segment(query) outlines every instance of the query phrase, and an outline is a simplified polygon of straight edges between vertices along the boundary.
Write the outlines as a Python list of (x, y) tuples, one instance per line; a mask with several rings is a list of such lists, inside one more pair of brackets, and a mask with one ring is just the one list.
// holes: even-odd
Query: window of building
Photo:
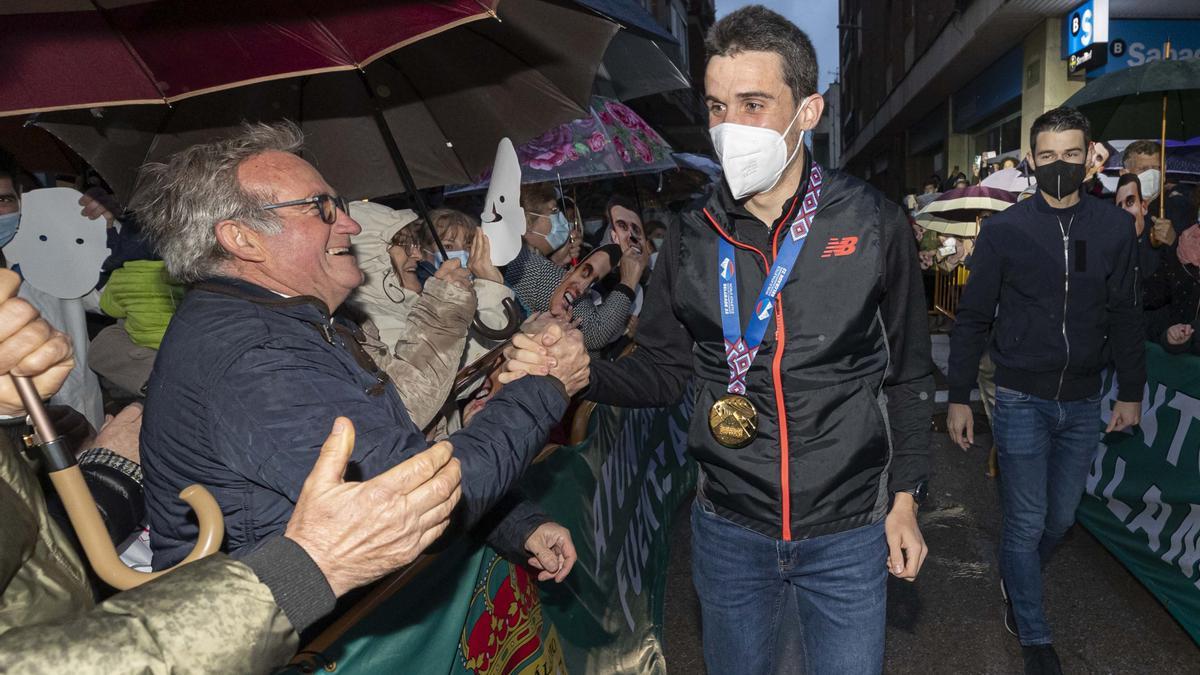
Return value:
[(689, 63), (689, 55), (686, 16), (681, 8), (676, 4), (670, 5), (670, 29), (673, 36), (678, 42), (681, 55), (680, 64), (682, 72), (689, 72), (690, 68)]

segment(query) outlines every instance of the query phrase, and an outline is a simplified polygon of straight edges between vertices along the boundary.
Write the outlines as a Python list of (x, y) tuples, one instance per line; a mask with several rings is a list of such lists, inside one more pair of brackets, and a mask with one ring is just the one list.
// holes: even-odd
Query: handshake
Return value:
[(590, 374), (590, 357), (585, 347), (582, 334), (575, 325), (552, 316), (548, 313), (541, 313), (533, 316), (525, 322), (504, 353), (506, 361), (498, 378), (503, 385), (529, 375), (553, 376), (562, 383), (568, 396), (573, 396), (588, 386)]

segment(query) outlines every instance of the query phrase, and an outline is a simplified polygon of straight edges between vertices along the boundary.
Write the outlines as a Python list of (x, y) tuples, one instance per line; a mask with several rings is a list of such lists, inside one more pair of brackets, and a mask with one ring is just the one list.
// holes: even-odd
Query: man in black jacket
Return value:
[[(786, 670), (822, 673), (877, 673), (882, 671), (887, 572), (914, 580), (927, 551), (915, 518), (929, 469), (927, 453), (933, 388), (931, 351), (916, 248), (904, 212), (861, 181), (814, 164), (803, 150), (803, 133), (819, 121), (824, 103), (816, 91), (817, 61), (807, 36), (786, 19), (757, 5), (728, 14), (709, 32), (706, 92), (712, 133), (726, 181), (681, 217), (681, 227), (670, 231), (654, 270), (633, 353), (614, 363), (592, 361), (588, 399), (622, 406), (660, 406), (675, 403), (693, 379), (695, 404), (688, 446), (702, 469), (693, 513), (693, 578), (703, 610), (705, 659), (709, 673), (771, 673), (779, 627), (800, 627), (804, 649), (803, 662), (782, 664)], [(799, 613), (784, 615), (787, 596), (793, 595)]]
[(974, 440), (969, 395), (990, 330), (997, 391), (992, 428), (1001, 470), (1000, 493), (1004, 516), (1000, 564), (1008, 628), (1021, 639), (1027, 673), (1061, 673), (1042, 605), (1041, 569), (1074, 521), (1093, 453), (1101, 437), (1102, 372), (1111, 360), (1116, 364), (1118, 395), (1107, 431), (1121, 431), (1139, 422), (1145, 369), (1137, 245), (1132, 217), (1111, 203), (1080, 194), (1090, 133), (1089, 120), (1072, 108), (1056, 108), (1037, 118), (1030, 129), (1031, 158), (1040, 191), (1035, 196), (987, 219), (971, 260), (971, 276), (960, 302), (950, 344), (948, 429), (953, 440), (965, 450)]

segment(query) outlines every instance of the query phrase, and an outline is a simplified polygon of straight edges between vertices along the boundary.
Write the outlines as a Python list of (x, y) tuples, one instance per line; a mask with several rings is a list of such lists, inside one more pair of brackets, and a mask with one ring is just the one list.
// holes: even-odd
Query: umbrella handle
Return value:
[(477, 312), (471, 328), (483, 338), (494, 341), (501, 341), (509, 339), (519, 330), (521, 320), (520, 313), (512, 298), (505, 298), (502, 302), (507, 321), (506, 325), (499, 329), (492, 329), (485, 324)]
[[(12, 375), (16, 388), (41, 440), (41, 451), (47, 466), (49, 476), (64, 505), (73, 528), (93, 569), (104, 582), (120, 590), (128, 590), (169, 572), (174, 568), (151, 573), (139, 572), (128, 567), (119, 558), (98, 509), (72, 453), (54, 427), (33, 384), (28, 378)], [(177, 567), (215, 553), (220, 547), (223, 537), (223, 517), (219, 506), (209, 492), (201, 485), (190, 485), (179, 494), (195, 513), (199, 526), (199, 539), (189, 554)]]

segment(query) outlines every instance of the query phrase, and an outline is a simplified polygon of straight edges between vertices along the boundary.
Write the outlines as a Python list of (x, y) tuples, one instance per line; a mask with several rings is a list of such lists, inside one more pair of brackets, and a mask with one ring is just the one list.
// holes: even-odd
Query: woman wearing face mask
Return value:
[(581, 238), (573, 233), (571, 224), (560, 207), (552, 185), (548, 183), (523, 185), (521, 192), (521, 205), (526, 215), (526, 232), (524, 236), (525, 243), (560, 267), (566, 267), (580, 255)]
[(351, 239), (365, 282), (354, 291), (347, 311), (358, 313), (363, 331), (360, 342), (364, 349), (392, 378), (406, 407), (417, 425), (423, 428), (432, 421), (448, 397), (466, 345), (467, 331), (476, 311), (476, 298), (468, 271), (453, 260), (439, 267), (423, 286), (416, 279), (416, 263), (421, 256), (423, 226), (411, 210), (397, 210), (375, 203), (356, 201), (350, 203), (350, 214), (363, 230)]
[[(445, 248), (450, 259), (456, 259), (469, 271), (472, 278), (472, 286), (476, 296), (479, 318), (485, 325), (498, 329), (503, 327), (508, 322), (502, 301), (514, 297), (513, 291), (504, 284), (503, 276), (491, 260), (490, 242), (475, 218), (461, 211), (441, 207), (430, 212), (430, 218)], [(470, 334), (462, 364), (470, 363), (495, 346), (494, 342), (481, 340), (474, 334)]]

